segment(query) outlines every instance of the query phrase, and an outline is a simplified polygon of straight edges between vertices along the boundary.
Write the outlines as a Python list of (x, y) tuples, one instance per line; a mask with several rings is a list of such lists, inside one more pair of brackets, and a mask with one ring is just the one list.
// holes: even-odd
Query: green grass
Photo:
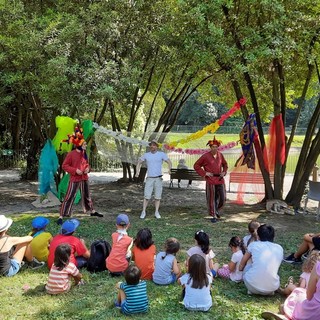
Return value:
[[(111, 319), (126, 318), (112, 305), (116, 297), (115, 283), (121, 279), (111, 278), (106, 272), (94, 274), (83, 271), (85, 284), (78, 288), (73, 288), (69, 293), (56, 296), (47, 295), (44, 291), (44, 286), (47, 280), (48, 269), (32, 270), (24, 268), (13, 278), (1, 278), (1, 308), (0, 319)], [(294, 251), (303, 233), (319, 231), (319, 222), (315, 223), (314, 217), (297, 217), (279, 216), (267, 214), (260, 208), (231, 207), (231, 212), (225, 214), (225, 219), (214, 226), (198, 214), (195, 208), (186, 208), (172, 207), (171, 213), (166, 215), (160, 220), (155, 220), (153, 216), (149, 217), (145, 220), (140, 220), (137, 215), (130, 214), (131, 226), (128, 232), (133, 237), (141, 227), (149, 227), (152, 231), (157, 250), (161, 250), (164, 242), (167, 237), (173, 236), (179, 239), (182, 248), (176, 257), (184, 270), (185, 251), (195, 244), (193, 238), (195, 230), (203, 229), (209, 233), (212, 247), (220, 263), (225, 263), (232, 257), (227, 244), (232, 235), (246, 235), (248, 219), (241, 219), (243, 214), (258, 216), (259, 221), (273, 224), (276, 229), (276, 241), (282, 245), (286, 253)], [(192, 319), (219, 319), (223, 320), (248, 319), (260, 319), (259, 314), (266, 309), (276, 311), (283, 298), (277, 294), (271, 297), (248, 296), (244, 285), (220, 279), (216, 279), (214, 283), (213, 296), (213, 306), (208, 313), (187, 312), (179, 302), (181, 289), (178, 285), (164, 286), (157, 286), (148, 281), (148, 294), (150, 302), (149, 314), (130, 317), (136, 319), (184, 319), (192, 317)], [(76, 233), (89, 243), (96, 239), (103, 238), (110, 242), (111, 234), (115, 228), (115, 222), (116, 213), (100, 220), (77, 215), (82, 222)], [(10, 230), (10, 235), (24, 235), (29, 231), (31, 222), (35, 215), (26, 213), (13, 215), (14, 222)], [(283, 264), (280, 269), (281, 281), (283, 286), (289, 275), (299, 276), (300, 272), (299, 268)], [(54, 235), (59, 231), (55, 221), (58, 213), (46, 215), (52, 220), (47, 229)], [(24, 291), (25, 285), (30, 286), (30, 290)], [(246, 213), (238, 212), (243, 209)]]

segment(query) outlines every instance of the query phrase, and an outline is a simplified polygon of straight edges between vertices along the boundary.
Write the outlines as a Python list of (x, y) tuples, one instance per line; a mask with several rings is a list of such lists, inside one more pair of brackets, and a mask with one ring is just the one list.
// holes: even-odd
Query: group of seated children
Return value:
[[(318, 245), (318, 239), (311, 240), (314, 246), (304, 245), (304, 249), (312, 250), (302, 268), (303, 272), (298, 285), (290, 278), (285, 288), (280, 288), (280, 280), (278, 271), (283, 258), (283, 250), (280, 245), (273, 243), (274, 235), (274, 227), (265, 224), (261, 225), (256, 221), (251, 221), (248, 226), (249, 235), (244, 237), (245, 243), (237, 236), (231, 237), (229, 244), (232, 254), (230, 261), (221, 267), (212, 260), (216, 256), (211, 249), (208, 234), (201, 229), (194, 234), (195, 245), (188, 250), (185, 265), (188, 273), (182, 275), (176, 256), (180, 248), (179, 240), (172, 237), (166, 240), (164, 250), (156, 254), (156, 248), (152, 239), (152, 233), (147, 227), (139, 230), (134, 240), (127, 233), (130, 223), (127, 214), (119, 214), (116, 219), (116, 230), (112, 235), (112, 249), (105, 262), (107, 268), (111, 276), (124, 276), (125, 282), (117, 283), (118, 294), (115, 304), (126, 315), (148, 311), (148, 304), (146, 280), (151, 280), (158, 285), (168, 285), (176, 282), (183, 287), (183, 303), (186, 309), (194, 311), (208, 311), (212, 305), (212, 300), (210, 288), (214, 277), (220, 277), (236, 282), (243, 281), (249, 294), (273, 295), (276, 291), (288, 296), (281, 310), (287, 319), (316, 319), (320, 312), (320, 267)], [(0, 269), (1, 275), (10, 277), (17, 273), (25, 261), (32, 269), (42, 267), (46, 261), (50, 270), (48, 281), (45, 287), (48, 294), (57, 294), (69, 291), (73, 278), (76, 284), (82, 284), (82, 276), (78, 269), (85, 266), (90, 254), (83, 240), (73, 236), (80, 223), (77, 219), (66, 220), (62, 225), (60, 234), (53, 237), (45, 229), (50, 221), (43, 217), (36, 217), (32, 222), (33, 229), (29, 236), (21, 237), (11, 237), (6, 233), (13, 221), (0, 214)], [(277, 315), (271, 312), (265, 312), (261, 315), (267, 319), (281, 319), (282, 315)], [(130, 264), (131, 259), (135, 264)]]

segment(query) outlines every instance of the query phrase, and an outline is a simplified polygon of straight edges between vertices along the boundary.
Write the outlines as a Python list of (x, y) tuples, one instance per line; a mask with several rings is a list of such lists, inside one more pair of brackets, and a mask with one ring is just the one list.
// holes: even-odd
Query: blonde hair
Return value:
[(302, 266), (302, 271), (304, 272), (311, 273), (312, 270), (317, 261), (320, 260), (320, 252), (317, 250), (312, 250), (310, 254), (309, 254), (307, 258), (304, 262)]

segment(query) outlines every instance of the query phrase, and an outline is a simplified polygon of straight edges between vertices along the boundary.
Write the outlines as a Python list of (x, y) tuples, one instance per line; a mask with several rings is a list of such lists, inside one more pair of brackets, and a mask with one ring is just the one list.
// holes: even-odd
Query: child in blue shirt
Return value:
[(117, 283), (116, 288), (119, 290), (117, 299), (115, 303), (115, 307), (121, 308), (121, 312), (128, 315), (139, 313), (144, 313), (148, 311), (148, 301), (147, 292), (146, 281), (140, 281), (141, 273), (140, 269), (136, 265), (131, 265), (125, 270), (124, 275), (126, 283), (122, 282)]

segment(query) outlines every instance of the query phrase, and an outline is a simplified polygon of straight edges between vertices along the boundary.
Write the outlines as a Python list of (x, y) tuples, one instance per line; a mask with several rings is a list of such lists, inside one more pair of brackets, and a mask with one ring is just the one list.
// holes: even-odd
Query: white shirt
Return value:
[(192, 285), (192, 278), (188, 284), (188, 282), (190, 278), (190, 274), (184, 274), (180, 279), (180, 281), (181, 285), (185, 285), (185, 296), (183, 301), (186, 309), (191, 310), (204, 311), (208, 311), (212, 305), (212, 298), (210, 294), (210, 285), (212, 281), (212, 277), (208, 276), (209, 285), (207, 287), (205, 286), (200, 289), (196, 289), (191, 287)]
[(244, 281), (248, 283), (250, 287), (255, 288), (253, 289), (262, 294), (267, 294), (273, 292), (278, 289), (280, 285), (280, 281), (278, 273), (279, 268), (283, 258), (283, 248), (279, 245), (272, 242), (266, 241), (256, 241), (249, 244), (248, 251), (252, 257), (252, 264), (248, 270), (246, 270), (243, 276)]
[(238, 282), (236, 281), (241, 281), (243, 276), (243, 272), (239, 270), (240, 261), (242, 260), (243, 254), (241, 250), (238, 250), (238, 251), (232, 254), (231, 261), (236, 264), (236, 267), (235, 271), (230, 273), (230, 279), (233, 281)]
[(164, 161), (168, 161), (168, 157), (167, 154), (161, 151), (156, 151), (155, 153), (149, 152), (146, 153), (140, 157), (140, 160), (145, 161), (146, 161), (147, 169), (147, 177), (157, 177), (162, 175), (162, 162)]

